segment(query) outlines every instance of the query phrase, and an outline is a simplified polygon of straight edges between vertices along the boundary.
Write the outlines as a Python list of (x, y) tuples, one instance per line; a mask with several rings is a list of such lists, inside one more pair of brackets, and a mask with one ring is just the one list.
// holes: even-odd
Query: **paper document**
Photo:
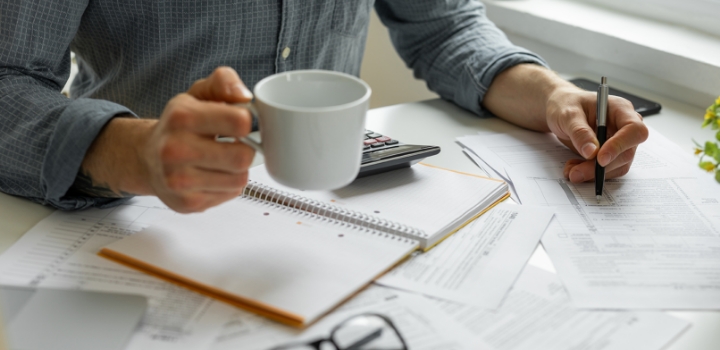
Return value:
[(499, 172), (507, 171), (524, 204), (542, 205), (554, 208), (556, 216), (541, 241), (577, 307), (590, 308), (675, 309), (720, 309), (720, 227), (720, 186), (703, 186), (704, 182), (696, 177), (696, 166), (676, 146), (652, 129), (649, 140), (639, 147), (630, 173), (620, 178), (606, 180), (602, 202), (595, 200), (594, 183), (573, 184), (564, 179), (562, 171), (565, 161), (577, 157), (551, 135), (524, 131), (512, 133), (463, 138), (460, 142)]
[(131, 234), (156, 220), (171, 218), (175, 214), (154, 197), (136, 197), (126, 204), (112, 209), (92, 209), (73, 213), (57, 211), (39, 223), (29, 231), (15, 244), (0, 256), (0, 283), (25, 286), (75, 288), (86, 290), (139, 294), (148, 297), (148, 310), (126, 349), (194, 349), (205, 348), (213, 342), (221, 327), (234, 312), (234, 308), (172, 284), (103, 259), (95, 255), (100, 247)]
[[(411, 238), (419, 241), (421, 249), (426, 250), (451, 233), (457, 228), (497, 202), (507, 196), (507, 186), (503, 181), (422, 164), (414, 166), (358, 179), (345, 187), (330, 191), (304, 191), (291, 188), (274, 182), (264, 167), (255, 167), (250, 170), (250, 182), (267, 185), (272, 188), (258, 190), (259, 195), (272, 198), (290, 198), (287, 202), (292, 203), (293, 198), (302, 197), (306, 200), (299, 204), (308, 210), (325, 215), (340, 217), (344, 220), (359, 221), (364, 224), (374, 222), (400, 231), (399, 235)], [(274, 193), (276, 189), (282, 193)]]
[(377, 283), (447, 300), (493, 309), (498, 307), (534, 251), (553, 214), (549, 208), (521, 206), (507, 202), (503, 202), (450, 237), (428, 252), (417, 254), (379, 279)]
[(101, 254), (165, 278), (178, 279), (179, 283), (236, 306), (297, 327), (308, 325), (347, 299), (416, 250), (418, 245), (417, 241), (386, 236), (377, 232), (355, 228), (302, 212), (259, 201), (253, 198), (241, 197), (203, 212), (180, 216), (171, 220), (156, 223), (130, 237), (103, 247)]
[(212, 350), (262, 350), (284, 344), (315, 340), (321, 338), (327, 338), (334, 327), (349, 317), (365, 313), (376, 313), (388, 317), (398, 329), (410, 350), (433, 350), (440, 349), (447, 350), (476, 349), (470, 334), (443, 312), (430, 300), (416, 295), (378, 286), (371, 286), (306, 330), (302, 331), (268, 321), (238, 309), (234, 318), (224, 328)]
[(506, 173), (502, 174), (498, 173), (495, 169), (491, 168), (488, 164), (468, 148), (463, 148), (463, 153), (485, 173), (491, 178), (500, 179), (508, 183), (508, 188), (511, 194), (511, 198), (518, 204), (522, 204), (522, 203), (512, 183), (512, 181)]
[(686, 321), (658, 312), (604, 311), (580, 310), (573, 307), (568, 296), (556, 275), (532, 266), (527, 266), (499, 310), (493, 311), (456, 303), (437, 301), (438, 305), (469, 331), (476, 336), (477, 348), (500, 350), (536, 350), (545, 349), (560, 350), (593, 349), (633, 350), (659, 350), (681, 334), (690, 324)]

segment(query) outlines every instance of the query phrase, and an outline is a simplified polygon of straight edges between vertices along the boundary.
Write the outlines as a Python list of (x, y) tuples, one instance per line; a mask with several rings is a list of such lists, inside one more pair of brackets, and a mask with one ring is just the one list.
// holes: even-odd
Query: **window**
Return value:
[(574, 0), (597, 4), (601, 6), (610, 8), (637, 15), (680, 25), (712, 34), (716, 36), (720, 36), (720, 20), (717, 18), (720, 13), (720, 0)]

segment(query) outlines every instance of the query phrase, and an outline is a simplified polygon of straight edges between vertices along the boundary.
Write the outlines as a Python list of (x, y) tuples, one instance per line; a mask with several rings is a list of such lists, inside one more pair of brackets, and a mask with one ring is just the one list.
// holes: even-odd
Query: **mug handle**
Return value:
[[(248, 137), (238, 137), (237, 140), (253, 148), (256, 152), (263, 153), (262, 143), (254, 140)], [(258, 119), (259, 115), (256, 107), (254, 101), (246, 103), (238, 103), (233, 105), (245, 108), (250, 112), (252, 117)]]

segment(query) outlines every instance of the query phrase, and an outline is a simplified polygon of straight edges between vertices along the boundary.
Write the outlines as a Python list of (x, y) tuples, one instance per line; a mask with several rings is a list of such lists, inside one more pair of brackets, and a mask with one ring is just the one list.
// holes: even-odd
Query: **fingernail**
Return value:
[(607, 153), (600, 155), (598, 158), (598, 162), (601, 166), (605, 166), (608, 165), (611, 160), (611, 156), (608, 154)]
[(570, 178), (571, 182), (577, 183), (585, 181), (585, 179), (584, 175), (581, 171), (575, 170), (570, 172)]
[(233, 92), (233, 94), (242, 96), (243, 97), (247, 99), (252, 99), (253, 97), (252, 93), (243, 85), (241, 84), (236, 84), (232, 86)]
[(587, 159), (592, 156), (592, 155), (595, 151), (598, 148), (592, 143), (586, 143), (581, 149), (581, 154)]

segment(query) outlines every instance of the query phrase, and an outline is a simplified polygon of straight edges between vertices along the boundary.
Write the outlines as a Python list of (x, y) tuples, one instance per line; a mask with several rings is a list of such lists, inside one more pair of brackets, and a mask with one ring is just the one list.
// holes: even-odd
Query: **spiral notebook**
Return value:
[(507, 184), (503, 181), (441, 168), (421, 163), (415, 166), (358, 179), (346, 187), (332, 191), (307, 191), (290, 188), (277, 183), (270, 176), (264, 166), (253, 167), (250, 172), (250, 180), (245, 193), (256, 198), (313, 213), (321, 216), (370, 228), (419, 241), (420, 249), (427, 250), (444, 239), (487, 210), (495, 203), (509, 195)]
[(297, 327), (306, 326), (334, 308), (418, 249), (428, 249), (507, 196), (507, 186), (504, 182), (422, 165), (360, 179), (343, 189), (335, 191), (298, 191), (282, 187), (271, 180), (262, 166), (251, 169), (249, 184), (241, 197), (200, 214), (183, 215), (167, 222), (157, 223), (138, 233), (102, 248), (99, 255), (170, 281), (280, 322)]

